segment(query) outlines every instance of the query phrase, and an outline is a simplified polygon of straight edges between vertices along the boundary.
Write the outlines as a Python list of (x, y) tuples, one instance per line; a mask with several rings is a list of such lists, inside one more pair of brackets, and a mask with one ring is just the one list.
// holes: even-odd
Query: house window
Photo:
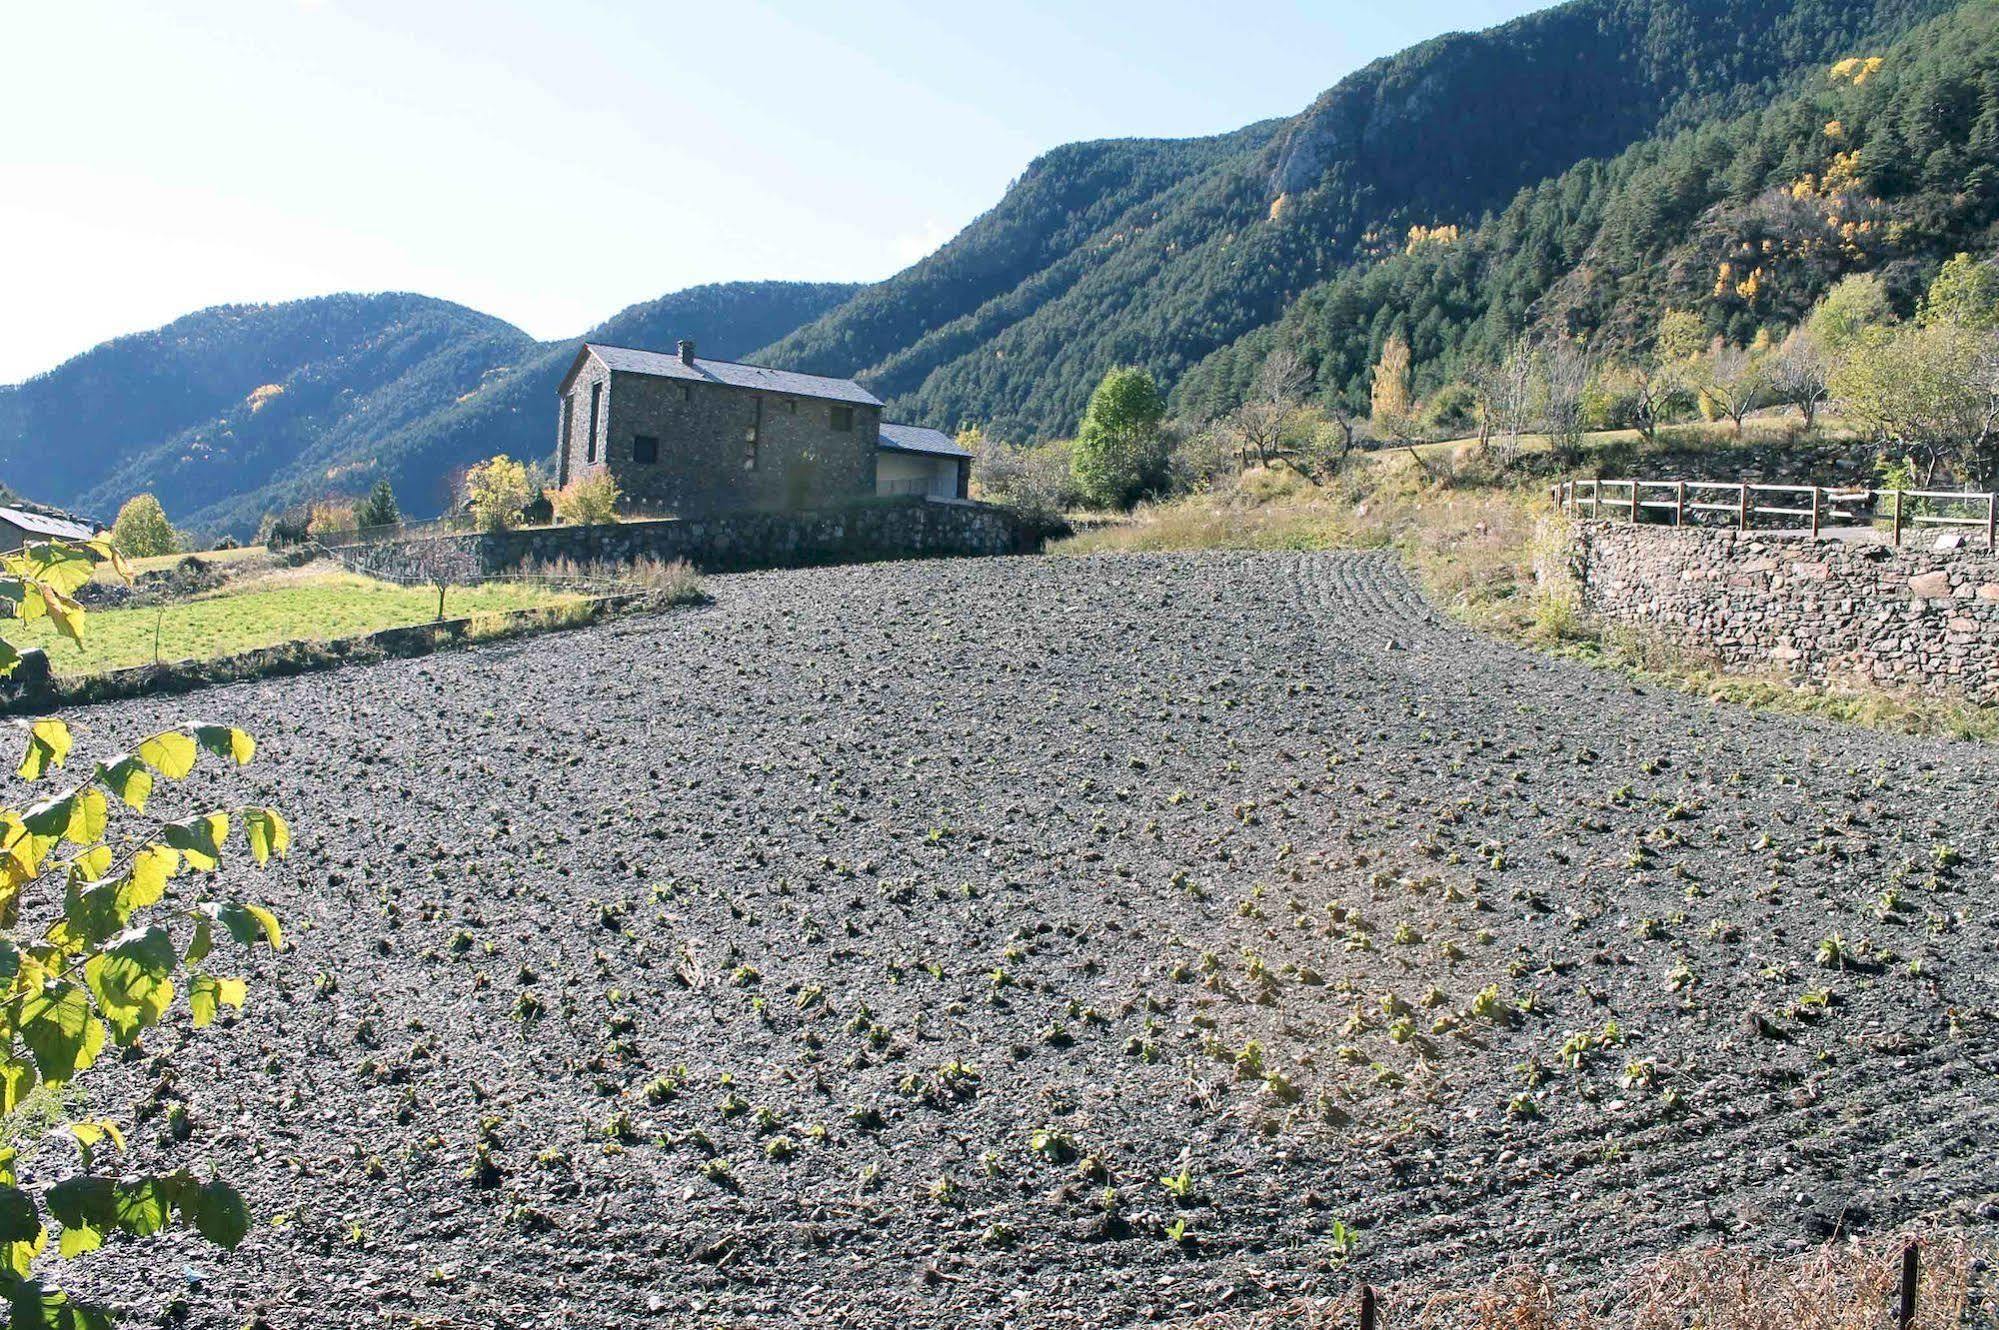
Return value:
[(593, 464), (597, 461), (597, 444), (602, 382), (592, 383), (589, 419), (589, 433), (586, 448), (586, 463)]
[(830, 424), (832, 429), (837, 432), (851, 432), (854, 424), (854, 409), (850, 406), (832, 406), (830, 414)]
[(635, 464), (648, 465), (658, 463), (658, 440), (656, 436), (634, 435), (632, 446), (632, 459)]
[(682, 385), (680, 388), (680, 398), (683, 403), (691, 402), (692, 398), (692, 390), (690, 385)]
[(761, 421), (763, 413), (763, 398), (759, 397), (755, 399), (753, 419), (745, 431), (745, 447), (744, 468), (748, 471), (755, 471), (758, 466), (758, 449)]
[(796, 415), (797, 403), (795, 399), (786, 399), (785, 405), (787, 413)]

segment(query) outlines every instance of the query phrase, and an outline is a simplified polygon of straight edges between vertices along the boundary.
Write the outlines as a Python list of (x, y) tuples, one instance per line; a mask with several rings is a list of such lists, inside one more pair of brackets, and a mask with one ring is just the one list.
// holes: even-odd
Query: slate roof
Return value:
[(0, 505), (0, 520), (32, 535), (67, 540), (87, 540), (96, 534), (97, 528), (86, 520), (39, 512), (11, 505)]
[(879, 447), (895, 451), (959, 458), (971, 458), (973, 454), (957, 446), (951, 438), (939, 430), (923, 427), (883, 422), (879, 427)]
[(696, 357), (691, 366), (681, 361), (677, 354), (656, 352), (586, 342), (584, 351), (595, 355), (611, 370), (680, 380), (703, 381), (785, 395), (880, 407), (881, 401), (852, 380), (819, 376), (740, 363)]

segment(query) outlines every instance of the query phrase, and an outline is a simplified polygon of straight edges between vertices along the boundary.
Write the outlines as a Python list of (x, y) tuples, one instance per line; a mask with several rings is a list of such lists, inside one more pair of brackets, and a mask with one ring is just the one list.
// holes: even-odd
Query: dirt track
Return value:
[[(1719, 708), (1480, 640), (1433, 614), (1382, 555), (1223, 555), (909, 564), (715, 579), (712, 606), (520, 643), (75, 715), (107, 745), (170, 717), (228, 718), (265, 741), (249, 781), (299, 828), (294, 860), (268, 883), (297, 949), (256, 967), (249, 1010), (179, 1048), (176, 1084), (139, 1062), (117, 1069), (92, 1108), (150, 1114), (134, 1142), (146, 1162), (220, 1162), (266, 1220), (233, 1256), (176, 1238), (85, 1259), (77, 1283), (157, 1318), (177, 1299), (190, 1326), (454, 1326), (1130, 1324), (1423, 1273), (1467, 1277), (1520, 1258), (1598, 1280), (1640, 1253), (1727, 1234), (1772, 1248), (1937, 1213), (1989, 1219), (1999, 1115), (1996, 757), (1987, 747), (1886, 738)], [(191, 1137), (168, 1141), (161, 1104), (187, 1102)], [(147, 1288), (144, 1270), (199, 1274)]]

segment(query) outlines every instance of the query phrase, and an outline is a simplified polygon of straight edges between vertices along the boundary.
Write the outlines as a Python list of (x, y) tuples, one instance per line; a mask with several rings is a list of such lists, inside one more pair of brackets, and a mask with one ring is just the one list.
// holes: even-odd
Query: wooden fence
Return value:
[(1826, 526), (1888, 525), (1894, 543), (1900, 546), (1906, 527), (1959, 526), (1982, 528), (1989, 549), (1999, 535), (1999, 498), (1989, 492), (1881, 489), (1682, 480), (1574, 479), (1552, 486), (1551, 497), (1572, 517), (1662, 521), (1674, 525), (1721, 525), (1747, 531), (1757, 526), (1795, 529), (1806, 526), (1814, 537)]

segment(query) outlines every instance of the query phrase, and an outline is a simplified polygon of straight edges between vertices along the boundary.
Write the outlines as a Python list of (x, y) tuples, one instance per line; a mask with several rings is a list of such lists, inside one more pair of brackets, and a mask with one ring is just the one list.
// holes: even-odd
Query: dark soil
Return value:
[[(713, 579), (709, 607), (459, 653), (73, 713), (89, 748), (189, 713), (244, 724), (264, 747), (230, 796), (275, 801), (299, 829), (293, 860), (257, 885), (290, 926), (296, 950), (255, 964), (249, 1009), (205, 1032), (157, 1037), (175, 1073), (134, 1058), (95, 1082), (93, 1109), (131, 1121), (137, 1163), (217, 1165), (245, 1187), (260, 1222), (233, 1255), (180, 1235), (83, 1258), (68, 1274), (147, 1319), (205, 1327), (768, 1325), (1122, 1325), (1415, 1276), (1463, 1281), (1522, 1258), (1606, 1289), (1643, 1254), (1721, 1237), (1773, 1250), (1934, 1216), (1989, 1223), (1999, 1122), (1994, 750), (1844, 730), (1713, 705), (1485, 641), (1436, 616), (1383, 555), (1220, 555), (917, 563)], [(162, 1106), (178, 1098), (192, 1133), (174, 1141)]]

